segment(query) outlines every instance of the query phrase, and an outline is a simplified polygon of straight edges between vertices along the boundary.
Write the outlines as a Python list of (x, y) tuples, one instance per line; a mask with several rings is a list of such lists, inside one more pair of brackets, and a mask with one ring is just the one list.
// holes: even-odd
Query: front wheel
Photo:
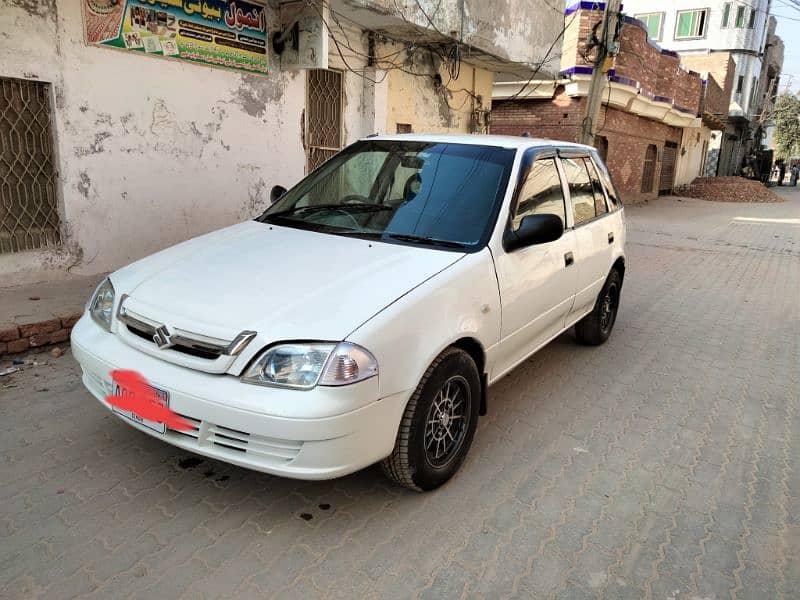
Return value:
[(618, 311), (622, 281), (619, 273), (616, 269), (612, 269), (597, 299), (594, 310), (575, 325), (576, 337), (580, 343), (588, 345), (599, 345), (605, 342), (610, 335), (614, 325)]
[(404, 487), (417, 491), (432, 490), (442, 485), (454, 475), (462, 463), (471, 445), (477, 423), (481, 393), (480, 377), (474, 361), (469, 354), (457, 348), (449, 348), (438, 356), (427, 370), (407, 405), (400, 426), (392, 454), (383, 461), (382, 467), (386, 475)]

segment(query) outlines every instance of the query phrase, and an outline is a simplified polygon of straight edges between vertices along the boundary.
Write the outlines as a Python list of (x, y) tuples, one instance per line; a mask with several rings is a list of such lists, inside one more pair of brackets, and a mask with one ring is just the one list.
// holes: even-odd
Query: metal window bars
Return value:
[(55, 185), (55, 169), (53, 147), (50, 83), (4, 78), (0, 78), (0, 254), (19, 252), (59, 244), (61, 240)]

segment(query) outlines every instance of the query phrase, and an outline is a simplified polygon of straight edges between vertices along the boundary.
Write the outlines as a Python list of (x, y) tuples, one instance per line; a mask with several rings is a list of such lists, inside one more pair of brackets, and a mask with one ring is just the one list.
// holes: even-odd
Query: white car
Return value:
[(389, 477), (409, 488), (428, 491), (444, 483), (458, 470), (471, 444), (479, 415), (486, 413), (487, 387), (574, 324), (578, 341), (597, 345), (607, 340), (615, 321), (625, 269), (623, 208), (605, 167), (592, 147), (523, 137), (408, 135), (370, 137), (345, 148), (289, 191), (275, 186), (272, 206), (258, 218), (189, 240), (113, 272), (97, 289), (71, 336), (86, 388), (109, 409), (108, 396), (126, 392), (115, 387), (110, 371), (122, 368), (140, 373), (170, 409), (190, 422), (191, 429), (181, 432), (114, 406), (116, 413), (133, 427), (183, 449), (261, 472), (303, 479), (328, 479), (348, 474), (380, 461)]

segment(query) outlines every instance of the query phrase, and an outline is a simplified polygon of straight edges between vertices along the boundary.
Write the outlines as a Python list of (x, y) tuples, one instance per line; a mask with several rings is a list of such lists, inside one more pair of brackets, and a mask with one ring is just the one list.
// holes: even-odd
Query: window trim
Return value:
[(723, 29), (731, 28), (730, 21), (730, 15), (733, 2), (726, 2), (723, 6), (720, 24), (721, 23), (720, 27)]
[(558, 163), (562, 178), (562, 187), (566, 185), (567, 196), (565, 196), (565, 201), (569, 201), (570, 210), (568, 216), (573, 224), (568, 230), (574, 230), (596, 222), (597, 221), (622, 210), (622, 204), (611, 209), (609, 207), (608, 197), (602, 179), (598, 176), (606, 201), (607, 212), (599, 216), (595, 214), (593, 218), (576, 224), (573, 205), (565, 171), (561, 162), (562, 159), (571, 159), (576, 158), (589, 159), (590, 163), (594, 163), (593, 152), (567, 148), (569, 149), (558, 149)]
[[(654, 41), (661, 41), (663, 37), (663, 33), (665, 17), (665, 13), (663, 12), (654, 11), (652, 12), (642, 13), (634, 15), (634, 18), (643, 22), (641, 18), (646, 17), (658, 16), (659, 18), (658, 33), (657, 37), (650, 36), (650, 39)], [(647, 32), (649, 37), (649, 25)]]
[(742, 4), (737, 4), (733, 27), (737, 29), (741, 29), (745, 28), (745, 23), (746, 19), (745, 15), (746, 7)]
[(519, 205), (520, 197), (523, 187), (527, 179), (527, 174), (536, 161), (540, 159), (553, 159), (558, 173), (562, 190), (562, 194), (564, 205), (564, 213), (566, 220), (564, 223), (564, 232), (568, 231), (572, 229), (572, 220), (567, 205), (569, 197), (568, 188), (559, 159), (558, 150), (550, 147), (544, 148), (529, 148), (524, 151), (520, 163), (519, 174), (515, 188), (509, 207), (507, 221), (504, 230), (514, 232), (513, 223)]
[[(692, 40), (705, 39), (708, 31), (708, 21), (710, 13), (710, 9), (706, 7), (704, 8), (686, 9), (677, 11), (676, 15), (675, 28), (673, 36), (675, 40)], [(678, 32), (681, 14), (690, 13), (694, 12), (705, 12), (705, 17), (703, 23), (703, 30), (700, 35), (686, 36), (679, 36)]]

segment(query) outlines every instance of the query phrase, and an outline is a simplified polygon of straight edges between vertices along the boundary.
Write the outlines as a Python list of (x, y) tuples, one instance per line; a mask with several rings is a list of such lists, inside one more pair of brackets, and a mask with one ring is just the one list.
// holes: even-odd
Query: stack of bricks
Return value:
[(17, 325), (0, 329), (0, 355), (21, 353), (33, 348), (67, 341), (73, 327), (80, 317), (80, 313), (31, 324)]

